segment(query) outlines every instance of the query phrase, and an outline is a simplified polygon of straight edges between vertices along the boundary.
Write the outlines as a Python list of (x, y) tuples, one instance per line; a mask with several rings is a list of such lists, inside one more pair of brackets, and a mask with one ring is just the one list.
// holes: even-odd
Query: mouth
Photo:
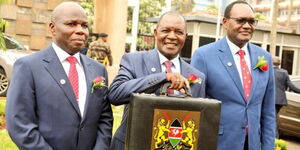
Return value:
[(177, 46), (179, 45), (176, 43), (172, 43), (168, 42), (163, 44), (168, 48), (178, 47)]
[(85, 39), (77, 38), (79, 39), (72, 39), (73, 42), (80, 43), (85, 43)]

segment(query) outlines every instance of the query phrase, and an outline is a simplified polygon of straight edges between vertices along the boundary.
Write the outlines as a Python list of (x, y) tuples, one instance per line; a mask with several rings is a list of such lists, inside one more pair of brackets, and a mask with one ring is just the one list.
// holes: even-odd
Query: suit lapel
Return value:
[(146, 66), (146, 71), (147, 69), (148, 74), (159, 73), (157, 72), (162, 72), (159, 58), (158, 53), (156, 49), (149, 51), (144, 55), (143, 54), (143, 59)]
[(46, 69), (50, 74), (65, 94), (69, 101), (80, 117), (80, 112), (79, 107), (72, 89), (71, 85), (63, 67), (56, 54), (52, 46), (51, 46), (46, 49), (46, 54), (44, 58), (45, 66)]
[(250, 56), (251, 64), (251, 68), (248, 69), (251, 69), (252, 80), (252, 84), (248, 104), (253, 96), (253, 94), (255, 90), (259, 80), (259, 74), (260, 70), (258, 69), (252, 69), (255, 67), (258, 60), (258, 53), (257, 49), (254, 48), (251, 44), (250, 42), (248, 46)]
[(243, 88), (239, 75), (238, 71), (236, 67), (237, 67), (234, 60), (229, 47), (227, 43), (225, 38), (223, 38), (220, 42), (218, 48), (219, 46), (218, 51), (219, 51), (218, 56), (223, 65), (229, 74), (231, 78), (234, 82), (235, 85), (239, 91), (244, 100), (245, 100), (245, 98)]
[(92, 82), (94, 79), (92, 77), (94, 68), (93, 67), (91, 62), (86, 58), (81, 56), (81, 53), (80, 55), (81, 61), (83, 66), (86, 79), (87, 92), (86, 95), (85, 109), (84, 110), (83, 117), (82, 121), (83, 121), (85, 117), (88, 110), (88, 107), (90, 103), (91, 90), (92, 86)]

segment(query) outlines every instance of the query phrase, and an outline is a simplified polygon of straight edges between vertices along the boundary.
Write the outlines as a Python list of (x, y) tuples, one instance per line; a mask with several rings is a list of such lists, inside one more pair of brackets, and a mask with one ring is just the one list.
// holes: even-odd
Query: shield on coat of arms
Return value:
[(168, 136), (170, 142), (173, 147), (173, 148), (178, 145), (182, 138), (182, 126), (179, 120), (176, 118), (172, 123), (169, 129), (170, 129), (170, 133), (169, 131)]

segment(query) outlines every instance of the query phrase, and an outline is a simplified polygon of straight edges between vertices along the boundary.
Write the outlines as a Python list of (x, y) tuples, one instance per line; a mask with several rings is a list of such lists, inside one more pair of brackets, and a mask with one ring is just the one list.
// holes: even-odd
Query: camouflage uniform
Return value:
[(88, 56), (96, 60), (104, 65), (108, 64), (107, 63), (106, 61), (106, 64), (103, 64), (104, 58), (105, 60), (106, 56), (109, 62), (109, 65), (112, 65), (113, 60), (111, 55), (111, 51), (108, 43), (104, 42), (102, 39), (98, 39), (97, 41), (92, 42), (89, 46), (88, 53), (87, 51), (87, 56)]

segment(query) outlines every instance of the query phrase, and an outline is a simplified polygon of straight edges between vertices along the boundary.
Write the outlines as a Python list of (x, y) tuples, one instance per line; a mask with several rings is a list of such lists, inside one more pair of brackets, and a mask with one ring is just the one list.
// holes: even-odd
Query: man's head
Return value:
[(108, 34), (104, 33), (100, 33), (98, 36), (100, 40), (101, 38), (104, 42), (108, 42), (107, 41)]
[(247, 2), (243, 1), (235, 1), (227, 6), (224, 13), (224, 17), (222, 21), (224, 27), (227, 31), (227, 36), (231, 42), (232, 42), (241, 48), (242, 47), (251, 39), (257, 23), (257, 20), (255, 19), (254, 12), (252, 8)]
[(279, 57), (278, 56), (274, 56), (272, 57), (273, 65), (275, 65), (277, 67), (281, 65), (281, 61)]
[(172, 59), (176, 57), (180, 52), (184, 45), (187, 36), (186, 25), (185, 19), (179, 14), (175, 12), (167, 12), (161, 16), (157, 24), (156, 29), (154, 29), (154, 33), (156, 44), (157, 49), (166, 57), (169, 59)]
[(71, 55), (73, 55), (81, 50), (84, 46), (87, 40), (88, 34), (89, 36), (88, 27), (88, 20), (83, 8), (78, 4), (74, 2), (64, 2), (60, 4), (53, 10), (53, 12), (51, 18), (51, 22), (49, 25), (51, 31), (53, 36), (53, 42), (56, 44), (65, 51)]

